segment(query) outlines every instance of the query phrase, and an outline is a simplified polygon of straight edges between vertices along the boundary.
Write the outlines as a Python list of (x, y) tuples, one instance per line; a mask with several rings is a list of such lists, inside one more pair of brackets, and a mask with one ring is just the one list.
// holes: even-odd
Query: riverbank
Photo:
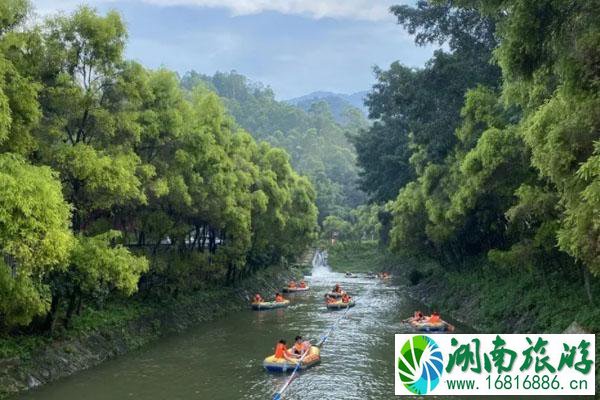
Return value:
[(459, 268), (446, 269), (434, 260), (393, 254), (374, 243), (364, 243), (359, 245), (341, 246), (329, 249), (329, 263), (333, 270), (341, 272), (348, 270), (352, 272), (387, 271), (393, 273), (395, 278), (413, 298), (432, 308), (451, 314), (453, 318), (463, 321), (483, 331), (522, 333), (520, 332), (562, 332), (574, 322), (591, 332), (600, 332), (600, 285), (593, 285), (594, 303), (590, 304), (584, 292), (583, 283), (574, 278), (550, 274), (543, 276), (532, 273), (516, 273), (493, 266), (487, 260), (477, 259), (468, 260)]
[[(461, 267), (449, 270), (430, 258), (399, 255), (391, 253), (374, 242), (333, 247), (329, 249), (329, 263), (333, 270), (340, 272), (388, 271), (393, 274), (395, 282), (412, 298), (432, 310), (437, 310), (453, 319), (464, 323), (483, 333), (563, 333), (594, 333), (596, 337), (596, 364), (600, 363), (600, 285), (593, 281), (592, 290), (594, 302), (590, 304), (585, 293), (582, 279), (554, 274), (541, 275), (516, 273), (493, 266), (487, 260), (477, 259), (468, 260)], [(600, 383), (600, 369), (596, 368), (597, 389)]]
[(179, 333), (203, 322), (213, 320), (234, 311), (245, 309), (252, 294), (260, 292), (266, 295), (272, 293), (292, 278), (296, 279), (306, 272), (306, 257), (302, 263), (291, 268), (271, 267), (261, 271), (233, 287), (208, 287), (204, 290), (180, 295), (174, 298), (160, 300), (137, 297), (121, 302), (112, 302), (100, 310), (88, 309), (74, 319), (72, 328), (53, 337), (38, 335), (27, 335), (0, 337), (0, 399), (59, 379), (98, 365), (109, 359), (134, 351), (162, 337)]

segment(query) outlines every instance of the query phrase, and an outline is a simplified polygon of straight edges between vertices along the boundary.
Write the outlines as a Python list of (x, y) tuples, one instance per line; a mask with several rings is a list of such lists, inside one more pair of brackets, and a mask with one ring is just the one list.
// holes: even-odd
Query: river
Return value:
[[(284, 337), (290, 343), (296, 335), (319, 339), (343, 312), (329, 311), (324, 306), (323, 294), (338, 282), (356, 298), (357, 304), (341, 321), (322, 349), (322, 363), (301, 373), (285, 393), (284, 399), (294, 400), (319, 399), (399, 399), (393, 395), (394, 354), (393, 341), (395, 333), (410, 332), (400, 321), (419, 307), (396, 287), (375, 279), (359, 278), (346, 278), (317, 262), (308, 281), (312, 290), (300, 294), (290, 295), (291, 305), (286, 309), (256, 312), (249, 309), (187, 331), (183, 334), (166, 338), (139, 351), (107, 362), (100, 366), (21, 395), (18, 399), (37, 400), (110, 400), (119, 399), (170, 400), (213, 399), (219, 400), (246, 399), (270, 399), (275, 391), (286, 382), (287, 376), (267, 373), (262, 367), (262, 358), (271, 354), (277, 340)], [(468, 332), (469, 328), (458, 325), (459, 332)]]

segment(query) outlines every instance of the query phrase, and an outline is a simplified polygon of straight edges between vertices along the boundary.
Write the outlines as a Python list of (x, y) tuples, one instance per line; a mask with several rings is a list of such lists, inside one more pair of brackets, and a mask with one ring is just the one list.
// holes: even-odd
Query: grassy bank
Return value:
[(163, 336), (176, 333), (203, 322), (246, 308), (251, 295), (257, 291), (269, 296), (291, 278), (299, 278), (306, 270), (307, 266), (299, 265), (291, 268), (273, 267), (263, 270), (233, 287), (207, 287), (202, 290), (161, 299), (139, 296), (123, 301), (113, 301), (101, 309), (88, 308), (83, 310), (82, 314), (74, 318), (71, 329), (57, 332), (53, 335), (12, 335), (0, 336), (0, 400), (10, 394), (53, 381), (99, 364), (106, 360), (140, 348)]

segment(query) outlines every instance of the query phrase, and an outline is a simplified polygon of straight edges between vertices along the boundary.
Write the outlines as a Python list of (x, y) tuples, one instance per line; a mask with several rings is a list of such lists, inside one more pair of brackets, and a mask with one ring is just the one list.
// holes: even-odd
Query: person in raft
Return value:
[(288, 287), (291, 288), (296, 288), (297, 286), (295, 281), (293, 280), (289, 282)]
[(333, 289), (332, 292), (337, 293), (341, 293), (343, 292), (338, 282)]
[(311, 345), (309, 341), (304, 341), (301, 336), (296, 336), (294, 345), (291, 349), (291, 355), (297, 358), (300, 358), (310, 349)]
[(306, 282), (303, 280), (301, 280), (299, 285), (301, 289), (302, 288), (306, 288)]
[(275, 348), (275, 352), (274, 357), (278, 359), (284, 358), (287, 360), (291, 360), (291, 358), (288, 351), (285, 340), (281, 339), (277, 344)]
[(283, 296), (278, 292), (277, 292), (275, 296), (275, 302), (283, 302), (285, 300)]
[(416, 312), (415, 310), (413, 317), (410, 319), (413, 321), (420, 322), (424, 320), (425, 318), (424, 314), (421, 311), (417, 310)]
[(264, 300), (261, 295), (257, 293), (258, 294), (255, 294), (252, 300), (253, 303), (260, 303), (264, 301)]
[(349, 303), (351, 299), (351, 297), (346, 293), (345, 292), (342, 296), (342, 302), (345, 303)]
[(336, 303), (336, 301), (337, 301), (335, 297), (328, 295), (326, 295), (326, 303), (329, 304)]

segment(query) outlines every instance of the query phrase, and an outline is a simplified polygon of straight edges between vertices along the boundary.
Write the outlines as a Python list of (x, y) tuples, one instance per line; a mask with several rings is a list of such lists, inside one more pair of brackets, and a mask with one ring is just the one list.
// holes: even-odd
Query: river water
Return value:
[[(411, 314), (418, 306), (397, 288), (381, 281), (363, 278), (346, 278), (317, 262), (311, 277), (306, 277), (312, 290), (300, 294), (290, 295), (291, 305), (286, 309), (256, 312), (249, 309), (203, 325), (177, 336), (167, 338), (139, 351), (105, 363), (98, 367), (22, 395), (19, 399), (38, 400), (99, 400), (130, 399), (159, 400), (224, 399), (270, 399), (276, 390), (286, 382), (287, 375), (266, 373), (262, 366), (263, 357), (271, 354), (278, 339), (285, 338), (289, 344), (298, 333), (306, 338), (319, 339), (344, 311), (328, 311), (324, 305), (323, 294), (338, 282), (356, 298), (358, 304), (346, 314), (321, 351), (322, 363), (298, 375), (286, 391), (284, 398), (289, 400), (326, 399), (399, 399), (394, 394), (394, 333), (411, 332), (400, 320)], [(458, 326), (457, 330), (464, 333), (469, 331), (468, 327)]]

